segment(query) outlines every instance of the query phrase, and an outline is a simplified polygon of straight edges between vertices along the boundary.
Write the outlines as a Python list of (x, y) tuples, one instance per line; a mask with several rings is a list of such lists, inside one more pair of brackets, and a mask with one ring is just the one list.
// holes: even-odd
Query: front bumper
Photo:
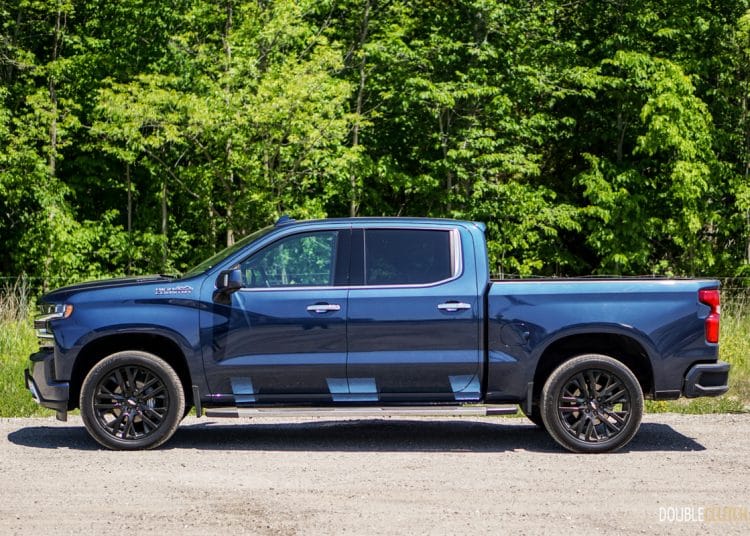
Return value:
[(697, 364), (691, 367), (687, 372), (684, 383), (683, 391), (684, 397), (691, 398), (709, 396), (719, 396), (727, 392), (729, 388), (728, 383), (730, 364), (719, 360), (717, 363)]
[(59, 420), (65, 420), (65, 414), (68, 408), (69, 390), (69, 381), (62, 382), (54, 380), (54, 352), (42, 350), (30, 356), (30, 369), (25, 369), (25, 385), (31, 392), (33, 397), (40, 405), (57, 411)]

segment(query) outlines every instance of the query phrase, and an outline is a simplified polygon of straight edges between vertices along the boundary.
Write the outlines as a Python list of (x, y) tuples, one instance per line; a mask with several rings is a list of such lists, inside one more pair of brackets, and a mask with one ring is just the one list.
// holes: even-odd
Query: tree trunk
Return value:
[(127, 199), (127, 220), (128, 246), (128, 257), (127, 274), (130, 276), (132, 267), (131, 251), (132, 245), (132, 189), (130, 167), (130, 163), (126, 163), (126, 177)]
[[(51, 116), (48, 132), (49, 151), (48, 154), (48, 171), (50, 179), (56, 178), (56, 161), (58, 141), (58, 127), (57, 123), (58, 107), (58, 101), (55, 80), (51, 74), (48, 74), (48, 88), (51, 110), (50, 114)], [(59, 6), (55, 15), (55, 22), (52, 45), (50, 65), (54, 65), (58, 58), (62, 35), (63, 14)], [(44, 270), (45, 280), (44, 279), (45, 292), (47, 290), (46, 286), (52, 260), (52, 252), (53, 244), (51, 240), (47, 244), (47, 253), (44, 260)], [(49, 207), (47, 218), (51, 221), (55, 218), (55, 207)]]
[(168, 248), (167, 240), (168, 224), (168, 213), (167, 194), (168, 196), (167, 181), (164, 177), (162, 184), (161, 207), (161, 233), (163, 238), (162, 267), (166, 268), (167, 264)]
[[(356, 151), (359, 145), (359, 137), (361, 125), (366, 77), (366, 56), (363, 47), (367, 39), (371, 6), (370, 0), (367, 0), (365, 7), (358, 46), (361, 54), (361, 59), (359, 67), (359, 84), (355, 108), (355, 122), (353, 126), (352, 139), (352, 148)], [(349, 212), (351, 217), (357, 216), (359, 201), (357, 191), (357, 177), (355, 173), (350, 173), (350, 203)]]
[[(49, 144), (48, 165), (50, 177), (54, 178), (56, 175), (56, 157), (58, 141), (58, 127), (57, 123), (58, 107), (58, 98), (57, 98), (55, 81), (53, 75), (48, 75), (48, 88), (51, 106), (51, 119), (49, 127)], [(63, 14), (59, 8), (56, 13), (50, 64), (54, 64), (58, 58), (61, 41), (62, 22)]]
[[(750, 88), (750, 83), (747, 82), (744, 84), (746, 89), (741, 100), (742, 115), (741, 116), (741, 127), (744, 131), (744, 145), (742, 153), (742, 157), (744, 160), (744, 184), (747, 185), (750, 178), (750, 121), (747, 120), (750, 113), (748, 109), (748, 100), (747, 95)], [(750, 206), (746, 210), (746, 260), (750, 265)]]
[(451, 111), (446, 109), (447, 110), (441, 110), (439, 116), (439, 122), (441, 145), (443, 159), (443, 163), (446, 169), (446, 190), (447, 194), (446, 209), (449, 217), (452, 210), (451, 196), (453, 188), (453, 180), (454, 176), (452, 171), (448, 168), (448, 155), (447, 157), (449, 135), (451, 123)]
[[(225, 187), (227, 207), (226, 212), (226, 247), (232, 246), (235, 242), (235, 229), (232, 221), (235, 190), (235, 179), (231, 163), (233, 148), (231, 134), (230, 130), (225, 147), (225, 159), (227, 172), (225, 180)], [(230, 38), (233, 27), (233, 7), (232, 2), (228, 2), (226, 7), (227, 13), (224, 34), (222, 38), (225, 57), (225, 65), (224, 72), (225, 78), (224, 93), (225, 106), (228, 111), (231, 106), (231, 95), (232, 89), (230, 75), (232, 63), (232, 51)]]
[(616, 160), (618, 164), (622, 162), (623, 158), (623, 153), (624, 139), (626, 127), (626, 124), (623, 119), (622, 112), (619, 112), (617, 118), (617, 126), (619, 138), (618, 139), (618, 144), (616, 150)]

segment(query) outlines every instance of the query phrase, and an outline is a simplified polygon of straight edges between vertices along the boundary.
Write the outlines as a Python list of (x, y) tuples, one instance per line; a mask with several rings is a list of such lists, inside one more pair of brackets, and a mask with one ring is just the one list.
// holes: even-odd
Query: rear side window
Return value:
[(433, 283), (451, 278), (456, 268), (454, 259), (452, 243), (454, 234), (449, 230), (385, 229), (367, 229), (364, 236), (365, 248), (365, 285), (409, 285)]

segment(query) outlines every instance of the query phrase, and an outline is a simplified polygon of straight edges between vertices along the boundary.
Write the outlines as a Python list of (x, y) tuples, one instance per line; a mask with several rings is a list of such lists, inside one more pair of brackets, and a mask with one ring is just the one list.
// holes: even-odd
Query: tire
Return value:
[(94, 366), (83, 381), (80, 397), (80, 409), (83, 422), (89, 434), (104, 447), (114, 450), (136, 450), (157, 448), (171, 438), (183, 417), (185, 409), (185, 398), (181, 381), (172, 367), (162, 359), (149, 353), (138, 351), (125, 351), (113, 354), (103, 359)]
[(568, 450), (580, 453), (597, 453), (614, 451), (626, 445), (638, 431), (643, 413), (643, 394), (637, 378), (623, 363), (604, 355), (590, 354), (576, 357), (563, 363), (549, 376), (542, 390), (542, 417), (547, 430), (555, 441)]
[(526, 418), (536, 425), (541, 428), (546, 428), (541, 414), (541, 409), (538, 402), (532, 402), (532, 410), (531, 414), (527, 413), (525, 403), (519, 406), (522, 412)]

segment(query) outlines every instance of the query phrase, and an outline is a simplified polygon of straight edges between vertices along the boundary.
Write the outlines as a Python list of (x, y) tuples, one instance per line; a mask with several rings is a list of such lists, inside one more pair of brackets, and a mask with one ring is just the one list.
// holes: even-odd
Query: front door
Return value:
[(332, 399), (330, 385), (345, 384), (346, 372), (346, 338), (348, 258), (350, 229), (341, 229), (300, 233), (284, 236), (238, 264), (243, 277), (243, 288), (231, 294), (231, 303), (225, 304), (215, 303), (211, 312), (202, 316), (202, 338), (211, 344), (204, 344), (204, 363), (210, 388), (216, 402), (243, 404), (284, 402), (289, 403), (323, 401)]

